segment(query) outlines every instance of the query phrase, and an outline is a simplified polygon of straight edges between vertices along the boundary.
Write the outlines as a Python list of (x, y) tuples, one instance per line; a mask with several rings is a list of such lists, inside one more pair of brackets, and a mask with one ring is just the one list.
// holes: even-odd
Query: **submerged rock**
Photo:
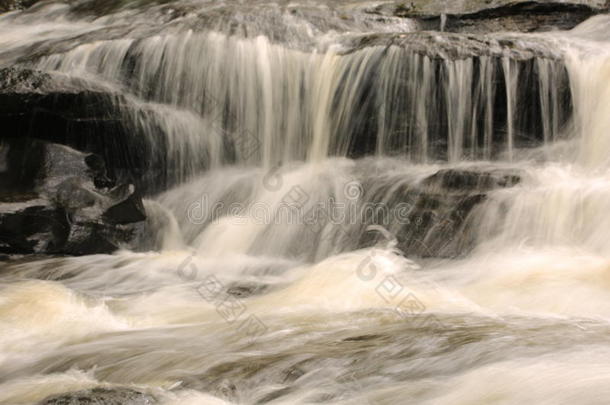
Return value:
[(151, 405), (157, 403), (154, 397), (148, 394), (129, 388), (92, 388), (94, 389), (85, 390), (53, 396), (42, 401), (37, 405)]
[(248, 283), (234, 283), (227, 287), (226, 294), (242, 299), (249, 297), (266, 293), (270, 289), (269, 285), (262, 284)]
[(14, 139), (0, 143), (0, 185), (2, 189), (0, 196), (0, 253), (32, 253), (80, 255), (98, 253), (109, 253), (121, 246), (128, 245), (133, 238), (136, 224), (142, 222), (146, 217), (142, 202), (133, 185), (123, 184), (117, 186), (107, 177), (103, 162), (97, 156), (76, 151), (68, 147), (36, 140)]
[(516, 172), (507, 172), (503, 170), (487, 171), (476, 171), (464, 169), (444, 169), (425, 179), (421, 184), (431, 187), (436, 187), (440, 190), (451, 192), (486, 192), (498, 188), (511, 187), (517, 184), (521, 181), (520, 175)]

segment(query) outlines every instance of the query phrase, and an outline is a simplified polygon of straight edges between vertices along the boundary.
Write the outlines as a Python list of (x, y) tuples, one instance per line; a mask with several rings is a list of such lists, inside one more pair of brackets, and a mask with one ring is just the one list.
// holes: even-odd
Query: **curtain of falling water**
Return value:
[[(197, 153), (207, 157), (213, 167), (221, 163), (218, 150), (224, 141), (233, 147), (233, 160), (242, 164), (261, 164), (269, 168), (280, 162), (299, 160), (319, 161), (328, 156), (404, 153), (417, 162), (444, 158), (454, 163), (464, 158), (490, 158), (504, 152), (511, 159), (516, 147), (515, 133), (521, 119), (517, 106), (525, 102), (537, 103), (518, 90), (519, 67), (513, 59), (489, 57), (437, 60), (400, 46), (371, 46), (345, 53), (341, 46), (333, 46), (321, 52), (303, 52), (272, 43), (265, 37), (243, 39), (218, 33), (188, 33), (154, 37), (141, 40), (104, 41), (80, 46), (67, 53), (42, 58), (35, 66), (43, 69), (60, 70), (74, 74), (96, 74), (117, 85), (127, 87), (137, 99), (127, 111), (147, 109), (159, 111), (153, 119), (167, 138), (168, 152), (188, 173)], [(557, 107), (560, 95), (548, 84), (562, 81), (563, 71), (553, 59), (537, 58), (537, 84), (545, 142), (555, 138), (560, 130), (558, 122), (566, 121)], [(496, 112), (498, 105), (493, 84), (498, 76), (505, 84), (504, 110)], [(493, 144), (499, 130), (506, 133), (500, 149)], [(156, 134), (160, 131), (143, 130), (145, 134)], [(151, 125), (145, 119), (135, 125)], [(142, 114), (131, 112), (126, 115), (138, 117)], [(163, 104), (166, 112), (161, 112), (158, 104)]]

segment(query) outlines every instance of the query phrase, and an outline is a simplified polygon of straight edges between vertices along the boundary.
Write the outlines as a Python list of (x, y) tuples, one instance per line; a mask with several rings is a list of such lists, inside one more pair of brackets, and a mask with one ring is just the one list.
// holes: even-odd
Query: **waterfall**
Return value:
[[(492, 38), (486, 45), (472, 39), (452, 36), (440, 37), (409, 32), (413, 27), (395, 27), (405, 30), (398, 38), (348, 34), (339, 35), (333, 44), (327, 38), (308, 50), (275, 42), (270, 37), (259, 35), (234, 36), (226, 34), (227, 29), (216, 25), (212, 31), (195, 31), (184, 22), (185, 29), (138, 38), (99, 39), (40, 57), (27, 63), (39, 69), (64, 72), (102, 82), (129, 97), (119, 103), (132, 132), (163, 138), (150, 140), (152, 158), (173, 163), (179, 182), (206, 168), (214, 168), (226, 161), (271, 168), (282, 162), (301, 161), (319, 161), (329, 156), (358, 157), (369, 154), (405, 154), (415, 161), (496, 159), (500, 154), (510, 158), (521, 144), (545, 143), (557, 136), (571, 113), (566, 105), (565, 67), (558, 57), (561, 51), (544, 49), (546, 38), (541, 38), (535, 53), (506, 45), (516, 41), (534, 41), (528, 38)], [(540, 113), (531, 118), (527, 110), (516, 108), (524, 104)], [(529, 83), (519, 83), (519, 74), (528, 76)], [(476, 48), (485, 45), (491, 48), (477, 54)], [(499, 140), (500, 132), (505, 132), (505, 140)], [(155, 150), (155, 143), (167, 146)], [(494, 84), (504, 82), (504, 89)]]
[[(314, 1), (91, 1), (39, 3), (29, 9), (0, 15), (0, 66), (45, 72), (56, 87), (27, 88), (10, 100), (41, 94), (51, 108), (63, 103), (65, 93), (90, 95), (103, 114), (93, 117), (67, 113), (65, 144), (102, 155), (141, 190), (148, 219), (137, 228), (135, 242), (110, 255), (0, 257), (0, 331), (0, 379), (0, 404), (36, 404), (50, 396), (74, 392), (78, 395), (150, 395), (160, 404), (257, 403), (407, 403), (411, 404), (500, 403), (599, 404), (609, 395), (608, 333), (610, 318), (610, 215), (610, 16), (600, 14), (567, 31), (474, 33), (453, 31), (456, 20), (495, 18), (496, 7), (471, 16), (471, 2), (459, 2), (433, 15), (432, 2)], [(38, 138), (58, 142), (44, 131), (49, 111), (32, 111), (27, 133), (0, 136)], [(113, 124), (92, 134), (79, 130), (95, 119)], [(1, 191), (0, 204), (13, 204)]]

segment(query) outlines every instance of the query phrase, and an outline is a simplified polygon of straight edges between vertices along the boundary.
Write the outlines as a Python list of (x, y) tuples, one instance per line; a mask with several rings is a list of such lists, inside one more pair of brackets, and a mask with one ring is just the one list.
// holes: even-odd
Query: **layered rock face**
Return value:
[(110, 174), (125, 181), (142, 184), (143, 173), (153, 169), (150, 157), (150, 145), (129, 130), (130, 126), (120, 108), (125, 102), (121, 95), (116, 91), (73, 76), (21, 68), (0, 68), (0, 123), (3, 129), (0, 138), (9, 137), (25, 137), (39, 139), (70, 146), (79, 150), (90, 152), (100, 155), (106, 163)]
[(373, 13), (417, 19), (425, 30), (443, 30), (451, 32), (482, 34), (486, 33), (503, 31), (514, 32), (541, 32), (555, 30), (566, 30), (571, 29), (595, 14), (609, 11), (610, 3), (605, 0), (571, 0), (565, 1), (543, 0), (474, 0), (465, 2), (436, 0), (413, 0), (402, 2), (387, 2), (368, 10)]
[(82, 153), (65, 146), (29, 139), (4, 139), (0, 145), (0, 252), (14, 254), (60, 254), (79, 255), (112, 252), (122, 246), (127, 247), (135, 236), (136, 225), (146, 218), (142, 201), (132, 184), (116, 184), (106, 176), (104, 161), (97, 155)]

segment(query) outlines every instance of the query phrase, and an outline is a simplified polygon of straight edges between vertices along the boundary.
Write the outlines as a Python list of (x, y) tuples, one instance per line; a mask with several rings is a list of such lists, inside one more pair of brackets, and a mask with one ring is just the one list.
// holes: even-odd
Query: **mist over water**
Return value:
[(366, 13), (373, 3), (206, 2), (180, 0), (95, 10), (53, 2), (0, 16), (0, 66), (21, 65), (75, 78), (111, 93), (132, 136), (144, 139), (151, 162), (164, 167), (152, 177), (169, 185), (163, 192), (150, 192), (145, 203), (151, 231), (140, 251), (121, 250), (112, 255), (15, 259), (0, 267), (0, 404), (34, 404), (51, 395), (94, 387), (131, 386), (148, 392), (164, 404), (340, 403), (345, 404), (605, 404), (610, 394), (610, 82), (610, 16), (596, 16), (570, 31), (532, 34), (500, 33), (477, 37), (421, 31), (417, 21)]

